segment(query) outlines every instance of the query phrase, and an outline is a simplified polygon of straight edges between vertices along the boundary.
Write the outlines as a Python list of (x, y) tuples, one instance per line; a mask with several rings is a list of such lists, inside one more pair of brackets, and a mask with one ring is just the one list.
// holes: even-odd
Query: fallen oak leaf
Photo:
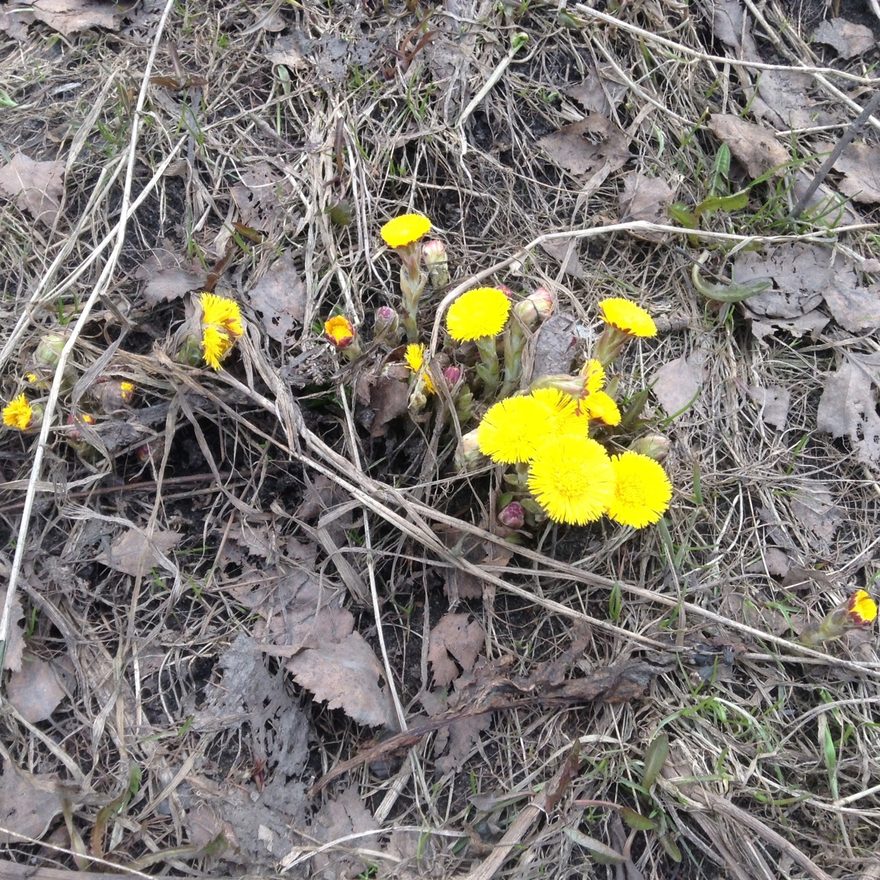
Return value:
[(478, 620), (469, 620), (469, 613), (453, 614), (447, 612), (431, 630), (429, 639), (428, 658), (432, 665), (434, 681), (437, 686), (444, 687), (448, 685), (459, 676), (459, 665), (463, 672), (470, 672), (484, 644), (485, 632)]

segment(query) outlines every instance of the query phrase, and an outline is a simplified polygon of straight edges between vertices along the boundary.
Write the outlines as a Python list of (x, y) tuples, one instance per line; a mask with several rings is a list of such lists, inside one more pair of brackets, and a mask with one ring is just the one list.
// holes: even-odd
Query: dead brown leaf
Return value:
[(590, 331), (569, 314), (562, 312), (556, 312), (540, 326), (529, 342), (523, 370), (525, 382), (529, 382), (542, 376), (569, 372), (576, 356), (581, 349), (580, 340), (591, 340)]
[(65, 163), (61, 161), (35, 161), (18, 151), (0, 170), (0, 193), (13, 200), (21, 210), (25, 210), (37, 221), (51, 227), (57, 218), (64, 190), (63, 181)]
[(0, 11), (0, 31), (6, 32), (11, 38), (18, 40), (24, 40), (27, 35), (28, 25), (35, 20), (32, 12), (25, 9), (6, 9)]
[[(18, 596), (14, 595), (11, 602), (4, 659), (3, 658), (2, 670), (10, 670), (14, 672), (21, 669), (24, 646), (23, 628), (21, 624), (24, 614)], [(6, 590), (0, 587), (0, 610), (4, 607), (6, 596)]]
[(855, 203), (874, 204), (880, 202), (880, 148), (864, 143), (852, 143), (846, 147), (834, 164), (834, 169), (845, 175), (839, 186), (840, 191), (851, 198)]
[(569, 124), (552, 133), (541, 138), (538, 142), (553, 162), (575, 176), (588, 177), (603, 169), (607, 173), (621, 168), (629, 158), (629, 143), (625, 134), (621, 131), (606, 117), (593, 112), (578, 122)]
[(760, 409), (760, 418), (767, 424), (780, 429), (784, 429), (790, 404), (791, 395), (788, 390), (780, 386), (761, 387), (752, 385), (748, 390), (749, 395)]
[(704, 356), (697, 352), (688, 357), (682, 356), (667, 363), (654, 373), (651, 388), (667, 415), (671, 416), (679, 412), (694, 401), (702, 386), (704, 374)]
[(848, 59), (858, 56), (873, 48), (877, 44), (873, 34), (869, 27), (851, 22), (841, 17), (836, 17), (821, 22), (814, 32), (813, 39), (817, 42), (832, 46), (841, 58)]
[(843, 518), (843, 511), (836, 503), (828, 486), (818, 481), (811, 481), (794, 491), (791, 501), (791, 512), (798, 521), (801, 527), (809, 533), (812, 542), (822, 554), (827, 552), (835, 533)]
[(817, 415), (817, 430), (829, 433), (836, 438), (847, 438), (851, 444), (858, 460), (868, 465), (876, 466), (880, 461), (880, 417), (877, 413), (877, 398), (872, 386), (872, 374), (876, 385), (876, 372), (870, 373), (847, 356), (835, 372), (827, 377), (819, 403)]
[(134, 5), (133, 3), (107, 2), (100, 0), (33, 0), (28, 8), (32, 11), (34, 17), (65, 36), (94, 27), (99, 27), (114, 31), (119, 29), (124, 16)]
[(383, 368), (379, 367), (363, 371), (358, 378), (356, 392), (358, 401), (361, 405), (358, 411), (358, 419), (363, 426), (369, 430), (371, 437), (383, 436), (386, 432), (389, 423), (407, 412), (409, 399), (408, 370), (404, 364), (389, 364)]
[(373, 650), (359, 633), (351, 631), (344, 635), (338, 631), (326, 634), (331, 638), (322, 639), (320, 644), (305, 649), (287, 661), (286, 667), (298, 684), (312, 692), (318, 701), (326, 701), (330, 709), (340, 708), (356, 722), (370, 726), (390, 726), (392, 722), (389, 701), (378, 682), (383, 676), (382, 668)]
[(472, 670), (477, 657), (484, 646), (485, 632), (478, 620), (469, 620), (470, 615), (466, 613), (446, 613), (431, 630), (428, 651), (428, 658), (432, 665), (435, 686), (445, 687), (451, 683), (463, 672), (467, 673)]
[[(623, 175), (623, 187), (619, 197), (620, 221), (637, 220), (659, 223), (668, 222), (667, 210), (674, 197), (674, 192), (664, 180), (653, 178), (635, 171)], [(635, 233), (638, 237), (652, 241), (660, 241), (665, 237), (664, 233), (646, 231)]]
[(61, 810), (60, 800), (55, 790), (56, 778), (49, 775), (34, 775), (19, 773), (8, 761), (0, 781), (0, 827), (7, 831), (0, 830), (0, 844), (22, 843), (20, 836), (37, 840), (41, 839)]
[(280, 35), (274, 41), (271, 48), (265, 52), (265, 56), (272, 65), (283, 65), (293, 69), (303, 66), (308, 63), (305, 59), (300, 37), (297, 33)]
[(581, 279), (586, 278), (586, 272), (578, 256), (578, 249), (577, 242), (572, 240), (554, 240), (541, 243), (540, 247), (560, 264), (564, 273), (574, 278)]
[(711, 114), (709, 127), (715, 136), (728, 145), (733, 156), (743, 164), (750, 177), (754, 179), (773, 169), (788, 162), (789, 158), (788, 152), (775, 138), (773, 131), (763, 126), (749, 122), (733, 114)]
[[(310, 836), (321, 843), (344, 839), (353, 834), (358, 834), (378, 829), (378, 825), (359, 795), (356, 786), (351, 786), (334, 798), (326, 801), (314, 818), (309, 829)], [(366, 870), (367, 865), (355, 856), (346, 853), (348, 846), (343, 850), (333, 850), (318, 854), (312, 859), (315, 873), (310, 875), (325, 880), (336, 880), (341, 877), (356, 877)], [(378, 836), (365, 835), (356, 839), (356, 848), (379, 849)]]
[(206, 279), (206, 272), (196, 261), (187, 259), (164, 247), (157, 247), (135, 273), (135, 278), (145, 282), (141, 291), (147, 303), (152, 306), (180, 298), (190, 291), (203, 289)]
[(231, 187), (230, 194), (238, 210), (238, 220), (246, 226), (271, 236), (279, 234), (284, 227), (288, 212), (288, 201), (290, 197), (290, 185), (279, 171), (266, 162), (258, 162), (241, 174), (241, 182)]
[(173, 531), (156, 530), (149, 538), (139, 529), (127, 529), (119, 534), (108, 548), (95, 557), (97, 561), (117, 571), (136, 577), (143, 577), (153, 568), (162, 566), (162, 556), (178, 544), (182, 535)]
[(302, 325), (305, 313), (307, 291), (289, 253), (285, 253), (272, 264), (263, 276), (248, 293), (248, 298), (253, 309), (261, 316), (264, 329), (269, 337), (285, 346), (289, 346), (293, 340), (294, 325)]
[(43, 721), (50, 717), (66, 695), (52, 664), (30, 654), (25, 654), (22, 660), (21, 668), (11, 676), (7, 686), (7, 696), (9, 701), (26, 720), (32, 723)]
[(627, 91), (626, 85), (617, 81), (613, 69), (607, 65), (595, 70), (591, 70), (587, 77), (581, 82), (570, 86), (565, 89), (565, 94), (575, 100), (589, 113), (597, 113), (608, 118), (621, 102)]

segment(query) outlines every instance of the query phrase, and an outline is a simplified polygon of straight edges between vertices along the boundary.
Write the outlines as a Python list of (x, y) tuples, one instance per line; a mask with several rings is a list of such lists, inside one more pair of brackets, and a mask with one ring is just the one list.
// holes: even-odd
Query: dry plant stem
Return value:
[[(446, 294), (437, 307), (430, 343), (430, 356), (434, 355), (438, 347), (443, 317), (451, 304), (463, 293), (479, 282), (495, 274), (515, 262), (520, 261), (541, 245), (548, 242), (591, 238), (621, 232), (645, 231), (666, 233), (684, 237), (735, 242), (743, 244), (825, 241), (830, 240), (827, 230), (791, 235), (752, 236), (690, 229), (645, 221), (630, 221), (622, 223), (543, 234), (534, 239), (515, 253), (470, 276)], [(876, 229), (880, 224), (868, 223), (838, 227), (835, 231), (835, 237), (841, 233)]]
[(797, 219), (827, 176), (834, 164), (846, 148), (861, 131), (864, 127), (868, 120), (880, 105), (880, 90), (876, 90), (857, 118), (853, 120), (815, 174), (809, 185), (796, 204), (790, 215), (791, 219)]
[[(711, 55), (689, 47), (582, 4), (576, 4), (575, 8), (579, 14), (601, 21), (638, 36), (647, 41), (662, 45), (684, 55), (721, 65), (732, 64), (732, 59), (722, 56)], [(815, 75), (833, 76), (868, 86), (880, 86), (880, 79), (861, 76), (832, 68), (801, 65), (780, 65), (739, 59), (735, 59), (735, 64), (740, 67), (772, 71), (805, 73)]]
[(62, 350), (44, 410), (44, 416), (31, 469), (4, 605), (0, 619), (0, 641), (4, 653), (10, 621), (11, 608), (26, 547), (31, 515), (53, 415), (58, 401), (66, 365), (77, 340), (88, 320), (93, 307), (108, 288), (124, 244), (130, 205), (136, 153), (140, 127), (140, 120), (149, 86), (149, 81), (164, 29), (174, 0), (166, 0), (144, 71), (132, 122), (120, 210), (121, 218), (117, 226), (115, 243), (106, 264), (88, 298), (84, 303), (79, 317)]

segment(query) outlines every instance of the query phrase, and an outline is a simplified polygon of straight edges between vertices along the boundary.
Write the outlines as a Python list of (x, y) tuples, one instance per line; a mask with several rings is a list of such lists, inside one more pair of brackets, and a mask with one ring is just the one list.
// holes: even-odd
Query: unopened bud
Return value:
[(84, 426), (91, 426), (95, 425), (96, 421), (95, 417), (88, 413), (80, 413), (76, 415), (70, 413), (65, 421), (69, 429), (66, 436), (69, 442), (73, 445), (81, 444), (85, 442), (85, 433), (80, 429)]
[(661, 463), (666, 459), (671, 448), (671, 444), (668, 438), (659, 434), (650, 434), (635, 441), (630, 445), (630, 449), (635, 452), (645, 455)]
[(111, 413), (128, 406), (132, 403), (136, 389), (134, 383), (127, 380), (105, 379), (99, 381), (92, 390), (92, 395), (106, 413)]
[(446, 367), (443, 371), (443, 375), (450, 387), (454, 387), (458, 384), (462, 377), (463, 373), (462, 369), (458, 366), (453, 365)]
[(498, 520), (501, 525), (511, 529), (521, 529), (525, 521), (525, 511), (523, 507), (519, 502), (513, 501), (504, 507), (498, 514)]
[(434, 239), (424, 242), (422, 249), (423, 256), (431, 284), (435, 288), (444, 287), (449, 284), (450, 279), (446, 246), (442, 241)]
[(477, 439), (477, 430), (474, 429), (462, 436), (460, 440), (454, 456), (454, 464), (456, 469), (460, 472), (468, 470), (479, 464), (483, 460), (483, 456), (480, 451)]
[(36, 365), (49, 368), (53, 370), (57, 367), (60, 359), (61, 353), (66, 342), (65, 337), (55, 333), (49, 333), (42, 336), (38, 344), (34, 354), (34, 360)]
[(533, 329), (552, 315), (556, 307), (556, 297), (550, 290), (544, 287), (540, 287), (525, 299), (517, 303), (514, 307), (514, 314), (528, 329)]
[(400, 332), (400, 321), (398, 313), (390, 306), (384, 305), (377, 309), (374, 316), (373, 329), (373, 341), (386, 343), (392, 346), (396, 346), (399, 340)]

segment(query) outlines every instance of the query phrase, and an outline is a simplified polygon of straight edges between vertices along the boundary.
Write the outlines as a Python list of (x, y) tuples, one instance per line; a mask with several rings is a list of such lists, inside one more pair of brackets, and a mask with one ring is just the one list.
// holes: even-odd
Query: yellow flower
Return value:
[(486, 412), (477, 430), (477, 439), (480, 451), (496, 462), (508, 464), (526, 462), (532, 458), (538, 445), (546, 438), (547, 407), (533, 396), (529, 395), (507, 398), (495, 404)]
[(654, 460), (639, 453), (628, 451), (611, 459), (616, 479), (616, 488), (608, 510), (608, 517), (621, 524), (641, 528), (657, 522), (669, 506), (672, 494), (671, 484), (662, 466)]
[(607, 298), (598, 303), (605, 323), (629, 335), (639, 337), (656, 337), (657, 329), (655, 323), (647, 311), (634, 303), (623, 298)]
[(550, 519), (555, 522), (582, 525), (598, 520), (605, 512), (614, 495), (615, 485), (614, 470), (606, 450), (599, 443), (589, 438), (569, 435), (550, 439), (540, 447), (530, 466), (528, 486), (535, 499)]
[(356, 337), (356, 330), (350, 321), (344, 315), (337, 315), (327, 320), (324, 325), (324, 334), (326, 339), (338, 349), (345, 349), (353, 343)]
[(203, 291), (199, 298), (202, 311), (202, 336), (201, 347), (206, 364), (216, 370), (220, 369), (221, 362), (243, 332), (243, 325), (240, 307), (236, 301), (230, 298)]
[(584, 380), (584, 388), (586, 395), (590, 395), (600, 391), (604, 388), (606, 380), (605, 370), (600, 362), (595, 359), (591, 359), (586, 362), (581, 370), (581, 375)]
[(876, 620), (878, 613), (878, 607), (876, 601), (864, 590), (861, 589), (854, 592), (849, 600), (847, 608), (848, 613), (852, 621), (858, 625), (863, 626), (870, 625)]
[(590, 419), (598, 420), (612, 427), (620, 424), (621, 418), (621, 413), (614, 399), (604, 391), (596, 391), (588, 396), (583, 402), (583, 407)]
[(436, 388), (429, 374), (425, 368), (425, 357), (426, 346), (423, 344), (413, 343), (406, 346), (404, 358), (406, 363), (412, 372), (417, 375), (421, 374), (423, 378), (424, 386), (425, 391), (429, 394), (436, 394)]
[(497, 288), (487, 287), (470, 290), (459, 296), (451, 306), (447, 314), (447, 328), (450, 335), (455, 341), (461, 342), (474, 341), (481, 338), (498, 336), (507, 321), (511, 306), (511, 302), (503, 292)]
[(29, 428), (33, 419), (33, 410), (24, 393), (15, 397), (3, 408), (2, 415), (4, 425), (8, 427), (23, 431)]
[(233, 341), (242, 335), (243, 327), (240, 306), (235, 300), (215, 294), (205, 292), (200, 295), (200, 302), (202, 309), (202, 325), (214, 325), (223, 329)]
[(543, 410), (543, 416), (541, 429), (543, 437), (556, 436), (563, 434), (575, 434), (581, 436), (587, 436), (588, 430), (588, 420), (579, 408), (578, 403), (573, 397), (554, 387), (548, 387), (535, 390), (529, 396), (539, 403)]
[(426, 235), (431, 229), (431, 222), (427, 217), (417, 214), (404, 214), (392, 219), (383, 225), (380, 231), (381, 237), (388, 246), (392, 248), (404, 247), (414, 243)]
[(125, 404), (130, 403), (133, 398), (136, 386), (135, 384), (129, 381), (121, 381), (119, 384), (119, 391), (121, 399)]
[(30, 384), (35, 384), (39, 382), (39, 377), (36, 373), (32, 372), (27, 372), (24, 376), (25, 381), (26, 381)]

